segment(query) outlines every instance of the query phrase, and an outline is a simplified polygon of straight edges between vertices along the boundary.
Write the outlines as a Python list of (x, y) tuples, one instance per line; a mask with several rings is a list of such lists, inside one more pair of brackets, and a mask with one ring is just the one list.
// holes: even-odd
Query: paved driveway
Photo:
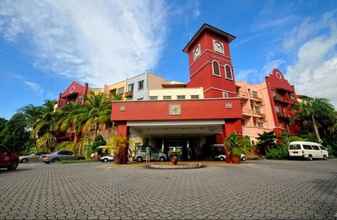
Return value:
[(222, 163), (212, 163), (206, 168), (195, 170), (151, 170), (138, 167), (113, 167), (99, 163), (77, 164), (33, 164), (21, 165), (16, 172), (0, 172), (0, 219), (26, 218), (33, 219), (60, 218), (75, 219), (109, 219), (128, 219), (133, 218), (142, 219), (146, 218), (153, 219), (259, 219), (263, 218), (274, 219), (336, 219), (337, 209), (337, 160), (321, 161), (269, 161), (265, 160), (248, 162), (240, 165), (226, 165)]

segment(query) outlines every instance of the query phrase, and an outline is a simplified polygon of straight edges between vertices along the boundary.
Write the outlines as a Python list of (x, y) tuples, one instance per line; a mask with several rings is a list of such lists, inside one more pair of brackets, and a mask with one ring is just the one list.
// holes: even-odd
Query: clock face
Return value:
[(224, 48), (223, 43), (217, 40), (214, 40), (213, 43), (214, 50), (221, 53), (224, 53)]
[(200, 45), (199, 43), (194, 49), (193, 51), (193, 55), (194, 61), (199, 55), (200, 57), (201, 52)]

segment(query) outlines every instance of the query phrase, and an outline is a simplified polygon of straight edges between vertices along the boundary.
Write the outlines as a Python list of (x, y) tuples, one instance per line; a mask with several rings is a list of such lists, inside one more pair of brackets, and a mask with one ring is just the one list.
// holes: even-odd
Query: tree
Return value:
[(60, 114), (58, 114), (57, 110), (56, 112), (54, 111), (55, 101), (47, 100), (41, 107), (40, 112), (35, 120), (32, 125), (32, 137), (36, 140), (36, 144), (39, 149), (45, 151), (53, 151), (55, 147), (56, 143), (56, 139), (55, 135), (57, 131), (57, 122), (59, 118)]
[(265, 154), (267, 150), (276, 146), (276, 137), (274, 131), (270, 131), (272, 132), (265, 132), (261, 134), (259, 134), (257, 138), (258, 142), (257, 141), (257, 146), (259, 149), (261, 154), (265, 155)]
[(88, 132), (93, 131), (94, 138), (96, 138), (100, 129), (100, 125), (105, 125), (111, 123), (111, 101), (105, 96), (101, 94), (97, 95), (93, 94), (91, 94), (88, 98), (85, 103), (84, 108), (81, 112), (82, 115), (83, 113), (83, 118), (87, 118), (85, 120), (84, 128), (83, 126), (84, 131)]
[(303, 97), (301, 102), (295, 106), (297, 113), (295, 117), (295, 121), (300, 122), (302, 128), (308, 126), (312, 129), (308, 129), (308, 132), (313, 131), (315, 135), (318, 142), (323, 142), (321, 135), (326, 135), (329, 133), (329, 129), (333, 128), (336, 122), (336, 113), (333, 105), (329, 103), (328, 99), (319, 98)]
[(32, 145), (32, 140), (30, 136), (30, 132), (28, 128), (28, 124), (26, 120), (25, 115), (22, 113), (17, 113), (12, 116), (12, 117), (8, 122), (4, 124), (5, 120), (1, 120), (2, 125), (0, 125), (2, 128), (0, 132), (0, 136), (1, 144), (2, 144), (11, 149), (15, 151), (20, 153), (21, 152), (29, 150)]

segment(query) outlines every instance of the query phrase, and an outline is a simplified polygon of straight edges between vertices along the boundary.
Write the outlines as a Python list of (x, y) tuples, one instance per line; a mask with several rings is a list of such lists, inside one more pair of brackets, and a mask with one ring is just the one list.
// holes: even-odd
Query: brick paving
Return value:
[(221, 163), (209, 163), (207, 168), (191, 170), (158, 170), (144, 169), (139, 166), (115, 166), (99, 163), (77, 164), (20, 164), (18, 170), (13, 172), (0, 171), (0, 219), (337, 219), (337, 160), (319, 161), (264, 161), (252, 161), (239, 165), (228, 165)]

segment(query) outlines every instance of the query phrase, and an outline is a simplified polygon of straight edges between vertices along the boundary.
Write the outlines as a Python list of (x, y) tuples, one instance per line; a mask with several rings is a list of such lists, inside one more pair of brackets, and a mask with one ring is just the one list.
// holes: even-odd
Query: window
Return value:
[(121, 87), (117, 89), (117, 94), (119, 95), (124, 93), (124, 87)]
[(314, 145), (312, 145), (313, 150), (320, 150), (318, 146)]
[(254, 98), (258, 98), (258, 94), (257, 91), (252, 91), (252, 95)]
[(191, 99), (199, 99), (199, 95), (191, 95)]
[(258, 120), (257, 124), (259, 128), (263, 128), (263, 122), (259, 121)]
[(212, 64), (213, 75), (220, 76), (220, 70), (219, 63), (217, 61), (213, 61)]
[(230, 96), (228, 91), (223, 91), (223, 97), (225, 98), (229, 98)]
[(201, 54), (201, 48), (199, 43), (193, 50), (193, 60), (196, 60)]
[(128, 84), (128, 92), (132, 92), (134, 88), (134, 84), (132, 83), (130, 84)]
[(227, 64), (226, 66), (225, 64), (225, 73), (226, 79), (233, 80), (233, 76), (231, 67), (229, 67), (231, 66)]
[(309, 145), (303, 145), (303, 148), (306, 150), (312, 150), (312, 147)]
[(261, 114), (261, 110), (260, 106), (255, 106), (255, 111), (257, 114)]
[(171, 100), (171, 96), (163, 96), (163, 99), (166, 100)]
[(289, 148), (291, 150), (300, 150), (301, 149), (301, 145), (297, 144), (295, 145), (290, 145)]
[(179, 100), (184, 100), (185, 99), (185, 95), (178, 95), (177, 98)]
[(150, 96), (150, 100), (158, 100), (158, 96)]
[(144, 80), (140, 80), (142, 81), (138, 81), (138, 90), (142, 90), (144, 87)]

